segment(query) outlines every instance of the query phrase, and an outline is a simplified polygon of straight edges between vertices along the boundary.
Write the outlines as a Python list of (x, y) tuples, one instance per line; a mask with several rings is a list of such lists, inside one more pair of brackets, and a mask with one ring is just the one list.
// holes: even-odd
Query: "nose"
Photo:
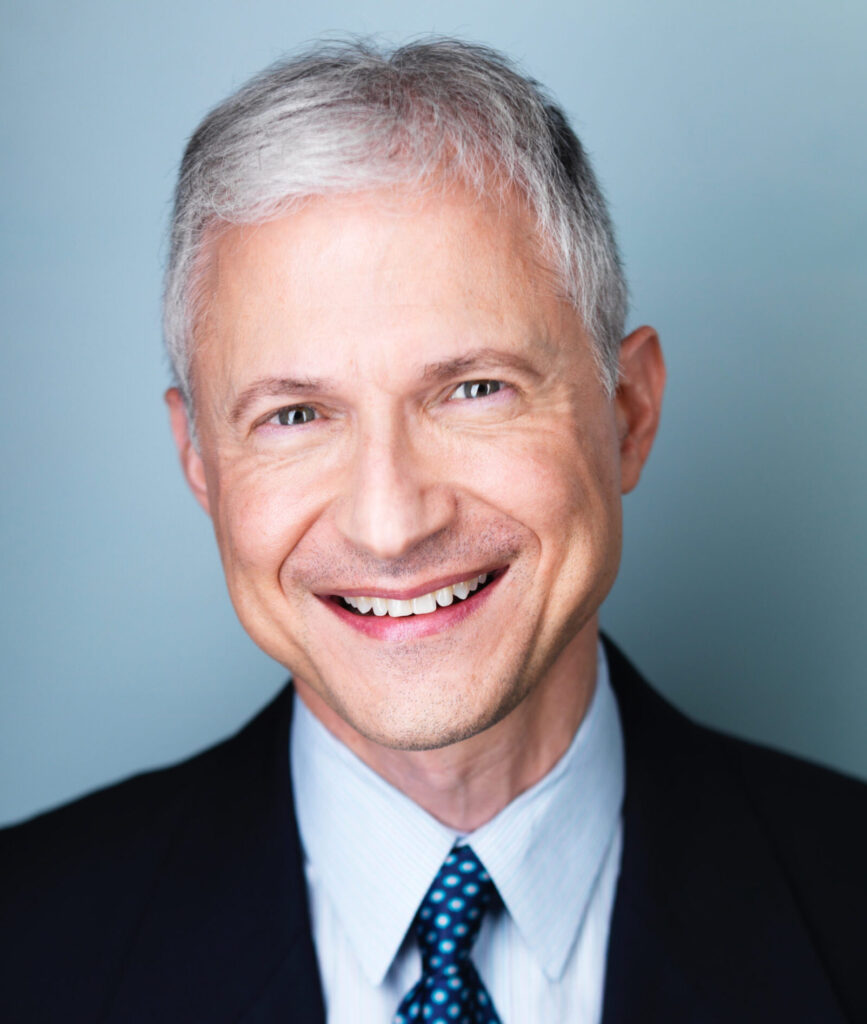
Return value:
[(387, 423), (383, 417), (360, 433), (347, 474), (348, 484), (337, 514), (337, 527), (352, 544), (380, 559), (393, 559), (406, 555), (423, 541), (448, 526), (455, 514), (455, 496), (451, 488), (439, 478), (436, 456), (429, 452), (424, 456), (413, 442), (411, 430), (402, 418), (395, 416)]

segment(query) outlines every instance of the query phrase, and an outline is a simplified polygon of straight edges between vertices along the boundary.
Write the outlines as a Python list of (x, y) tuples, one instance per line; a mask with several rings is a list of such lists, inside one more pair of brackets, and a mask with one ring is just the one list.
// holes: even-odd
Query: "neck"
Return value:
[(493, 726), (463, 741), (435, 750), (411, 751), (388, 748), (364, 737), (332, 710), (319, 695), (300, 679), (296, 680), (296, 691), (312, 713), (368, 766), (444, 824), (461, 833), (470, 833), (491, 819), (510, 802), (545, 776), (567, 750), (591, 702), (596, 681), (598, 625), (595, 616), (561, 653), (557, 660), (514, 710)]

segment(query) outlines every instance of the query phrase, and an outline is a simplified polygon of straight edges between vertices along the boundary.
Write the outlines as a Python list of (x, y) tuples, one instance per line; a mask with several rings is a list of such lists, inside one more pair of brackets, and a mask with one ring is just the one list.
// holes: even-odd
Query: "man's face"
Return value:
[(232, 228), (214, 243), (205, 316), (194, 361), (199, 453), (185, 443), (180, 405), (175, 397), (174, 421), (190, 481), (213, 520), (231, 598), (249, 635), (365, 738), (409, 750), (440, 747), (477, 733), (500, 719), (557, 673), (583, 630), (596, 627), (593, 616), (615, 577), (619, 556), (624, 418), (600, 384), (590, 342), (575, 311), (558, 296), (551, 273), (536, 259), (529, 219), (517, 202), (498, 210), (457, 191), (446, 198), (370, 195), (311, 201), (300, 211), (266, 224)]

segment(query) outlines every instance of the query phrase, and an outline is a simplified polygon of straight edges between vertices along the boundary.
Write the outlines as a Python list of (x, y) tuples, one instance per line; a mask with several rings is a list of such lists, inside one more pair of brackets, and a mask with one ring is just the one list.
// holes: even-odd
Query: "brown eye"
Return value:
[(293, 406), (280, 409), (276, 414), (276, 418), (278, 423), (283, 426), (288, 426), (297, 425), (309, 422), (316, 418), (316, 412), (311, 406)]
[(455, 390), (450, 397), (454, 399), (472, 399), (486, 397), (499, 391), (503, 386), (500, 381), (490, 380), (482, 380), (478, 381), (469, 381), (461, 383)]

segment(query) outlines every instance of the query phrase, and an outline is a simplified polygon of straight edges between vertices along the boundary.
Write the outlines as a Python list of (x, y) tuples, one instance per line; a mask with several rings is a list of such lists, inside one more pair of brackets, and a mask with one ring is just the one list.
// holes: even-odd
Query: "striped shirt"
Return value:
[(567, 752), (544, 778), (509, 804), (490, 821), (466, 837), (445, 826), (370, 769), (325, 729), (296, 696), (291, 739), (291, 771), (312, 916), (313, 938), (320, 969), (329, 1024), (389, 1024), (403, 996), (420, 977), (420, 957), (409, 928), (434, 875), (456, 841), (467, 839), (495, 882), (503, 906), (486, 916), (472, 957), (504, 1024), (523, 1024), (533, 1021), (597, 1024), (601, 1019), (607, 943), (621, 854), (624, 771), (622, 731), (601, 645), (596, 685), (591, 704)]

